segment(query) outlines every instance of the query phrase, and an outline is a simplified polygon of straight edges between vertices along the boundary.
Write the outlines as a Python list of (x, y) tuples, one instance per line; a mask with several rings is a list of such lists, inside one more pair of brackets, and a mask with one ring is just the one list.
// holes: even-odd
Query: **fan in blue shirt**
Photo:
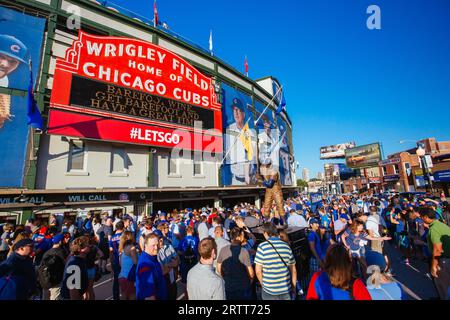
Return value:
[(137, 300), (167, 300), (167, 289), (166, 282), (164, 278), (161, 265), (158, 261), (157, 255), (160, 248), (160, 237), (154, 233), (152, 233), (145, 238), (145, 251), (140, 255), (136, 270), (136, 296)]

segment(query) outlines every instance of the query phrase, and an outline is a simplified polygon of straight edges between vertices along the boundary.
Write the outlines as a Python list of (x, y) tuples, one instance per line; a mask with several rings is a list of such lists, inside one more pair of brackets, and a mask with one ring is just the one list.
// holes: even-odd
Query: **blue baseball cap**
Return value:
[(380, 267), (381, 272), (383, 272), (386, 268), (387, 265), (384, 257), (381, 253), (374, 251), (370, 250), (366, 252), (365, 261), (366, 259), (367, 266), (374, 265), (376, 265)]
[(167, 213), (163, 212), (162, 212), (158, 215), (161, 216), (167, 216)]
[(242, 111), (243, 112), (245, 112), (244, 106), (241, 100), (237, 98), (234, 98), (232, 103), (231, 108), (235, 108), (235, 107)]
[(340, 214), (340, 216), (339, 217), (343, 219), (349, 220), (348, 216), (345, 214)]
[(163, 224), (169, 224), (168, 221), (164, 220), (160, 221), (158, 221), (157, 226), (157, 227)]
[(58, 234), (54, 236), (52, 240), (53, 245), (54, 244), (57, 244), (61, 242), (64, 238), (64, 235), (62, 234)]
[(29, 51), (25, 44), (13, 36), (1, 34), (0, 37), (0, 53), (8, 56), (21, 62), (27, 65), (30, 58)]
[(157, 235), (157, 236), (161, 238), (164, 237), (161, 231), (159, 230), (155, 230), (153, 233)]
[(309, 220), (309, 224), (311, 225), (317, 223), (315, 224), (319, 224), (319, 222), (316, 218), (312, 218)]

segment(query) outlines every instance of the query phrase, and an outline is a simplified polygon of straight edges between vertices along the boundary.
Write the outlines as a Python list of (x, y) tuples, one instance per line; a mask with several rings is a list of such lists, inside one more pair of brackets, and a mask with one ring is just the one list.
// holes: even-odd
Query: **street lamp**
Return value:
[(416, 155), (418, 156), (421, 163), (423, 173), (424, 177), (426, 180), (426, 190), (428, 191), (430, 187), (432, 194), (433, 192), (433, 187), (431, 178), (429, 174), (429, 172), (425, 158), (426, 152), (421, 143), (419, 145), (416, 151)]

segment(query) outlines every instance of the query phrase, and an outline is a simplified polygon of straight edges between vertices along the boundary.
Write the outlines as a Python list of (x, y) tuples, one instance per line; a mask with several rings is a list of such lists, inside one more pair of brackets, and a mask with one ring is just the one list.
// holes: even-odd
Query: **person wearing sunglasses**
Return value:
[(2, 289), (0, 292), (0, 300), (28, 300), (34, 295), (38, 295), (36, 275), (32, 260), (32, 255), (34, 248), (34, 242), (28, 238), (24, 238), (15, 242), (12, 248), (13, 251), (4, 262), (0, 264), (0, 286)]

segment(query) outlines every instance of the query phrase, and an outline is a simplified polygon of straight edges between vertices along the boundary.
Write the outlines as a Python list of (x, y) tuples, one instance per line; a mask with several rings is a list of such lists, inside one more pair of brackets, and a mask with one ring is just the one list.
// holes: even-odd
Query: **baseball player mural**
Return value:
[[(10, 88), (10, 81), (9, 76), (15, 72), (21, 64), (27, 65), (27, 61), (30, 59), (28, 49), (20, 40), (12, 36), (0, 34), (0, 87)], [(0, 130), (6, 121), (12, 119), (11, 110), (11, 96), (6, 94), (0, 94)], [(12, 89), (18, 86), (11, 85)]]
[(225, 106), (223, 114), (224, 118), (224, 127), (226, 128), (224, 141), (225, 163), (222, 176), (224, 185), (256, 185), (257, 165), (256, 163), (257, 159), (256, 134), (254, 127), (253, 115), (251, 109), (251, 97), (224, 84), (223, 85), (225, 100), (224, 104)]
[[(30, 86), (31, 78), (30, 68), (34, 75), (34, 80), (38, 79), (40, 66), (42, 60), (43, 42), (46, 24), (46, 19), (8, 8), (0, 6), (0, 128), (0, 188), (23, 187), (26, 173), (26, 160), (29, 134), (27, 93)], [(37, 82), (33, 81), (33, 90)], [(31, 68), (29, 61), (33, 62)]]

